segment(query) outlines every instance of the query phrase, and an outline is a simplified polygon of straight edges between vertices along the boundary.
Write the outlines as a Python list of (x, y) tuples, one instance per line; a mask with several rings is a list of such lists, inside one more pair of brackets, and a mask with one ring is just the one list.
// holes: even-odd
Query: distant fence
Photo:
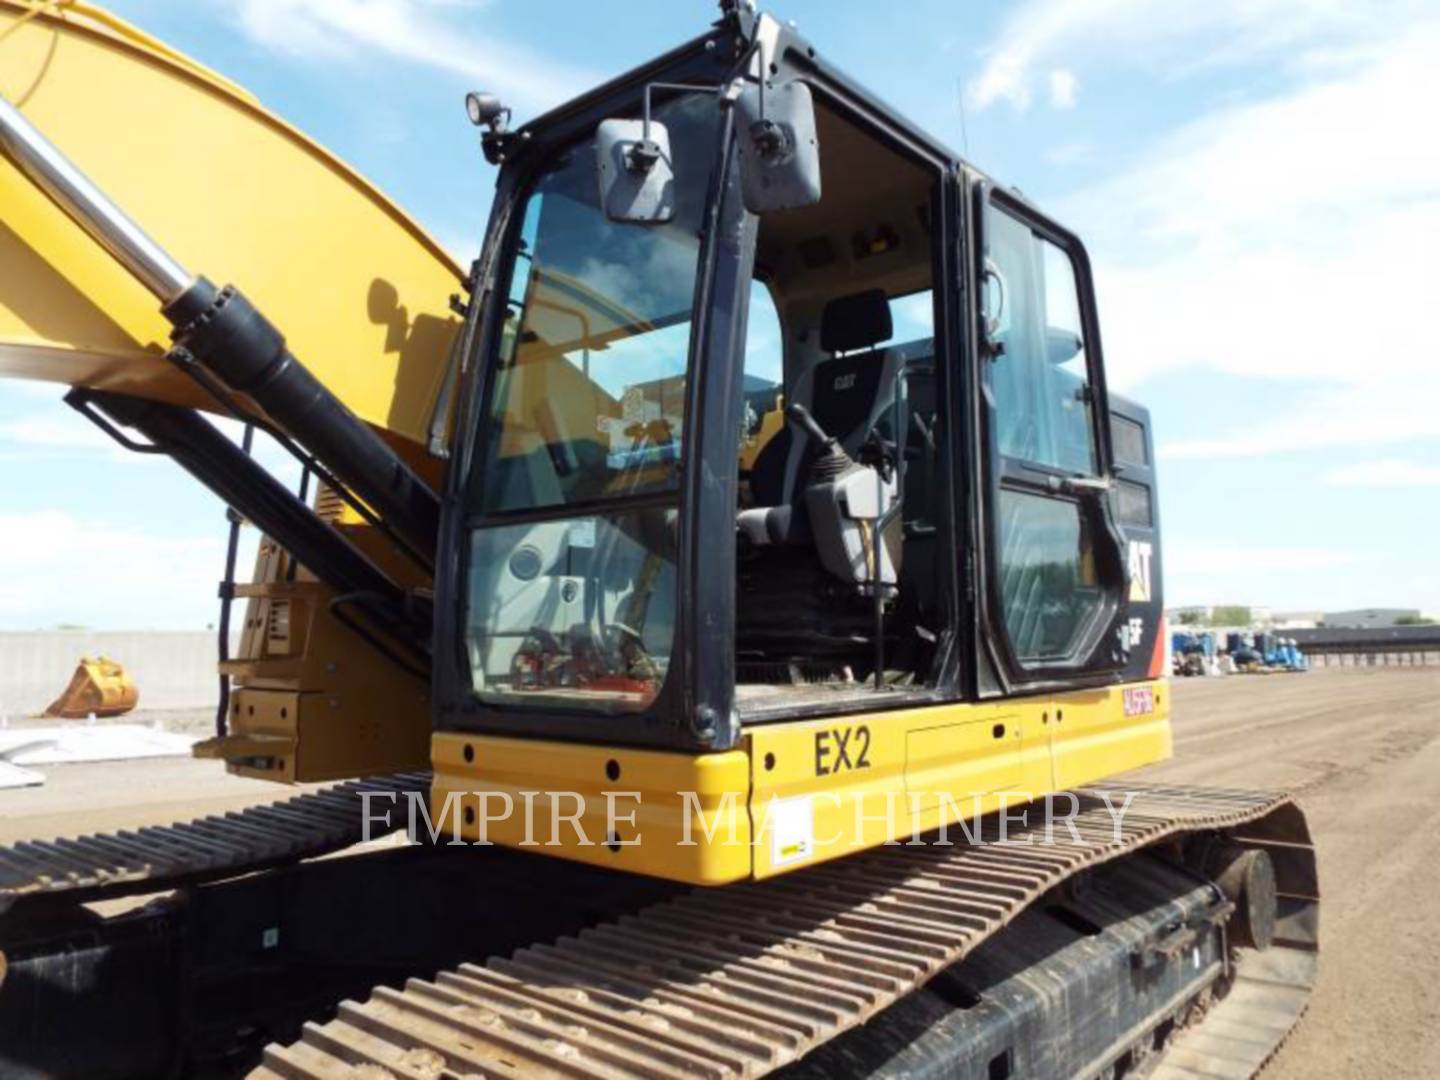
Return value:
[(1415, 666), (1440, 665), (1440, 625), (1363, 629), (1339, 627), (1280, 631), (1279, 636), (1294, 637), (1299, 648), (1318, 666)]
[(37, 715), (63, 691), (80, 657), (102, 655), (121, 662), (140, 688), (140, 708), (172, 709), (213, 707), (218, 699), (216, 634), (204, 631), (145, 631), (123, 632), (76, 631), (39, 631), (31, 632), (0, 632), (0, 718)]

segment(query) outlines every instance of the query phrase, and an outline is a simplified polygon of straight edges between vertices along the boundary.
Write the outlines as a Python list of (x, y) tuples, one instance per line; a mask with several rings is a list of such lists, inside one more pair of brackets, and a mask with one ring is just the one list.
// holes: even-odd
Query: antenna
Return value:
[(968, 131), (966, 117), (964, 97), (964, 88), (963, 77), (956, 75), (957, 101), (962, 139), (962, 156), (969, 162), (970, 158), (968, 144)]

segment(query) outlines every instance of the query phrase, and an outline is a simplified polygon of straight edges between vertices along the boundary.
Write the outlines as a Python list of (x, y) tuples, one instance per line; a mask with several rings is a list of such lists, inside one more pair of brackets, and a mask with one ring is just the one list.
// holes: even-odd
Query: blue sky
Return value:
[[(1167, 599), (1172, 604), (1238, 602), (1291, 610), (1408, 605), (1440, 612), (1440, 319), (1436, 315), (1440, 234), (1440, 15), (1431, 3), (1213, 0), (1183, 5), (1135, 0), (912, 1), (881, 6), (856, 0), (782, 0), (769, 10), (798, 24), (822, 52), (1003, 181), (1017, 186), (1086, 238), (1094, 262), (1111, 385), (1151, 405), (1159, 434)], [(507, 0), (111, 0), (113, 10), (240, 83), (379, 183), (464, 261), (475, 253), (494, 182), (460, 106), (466, 89), (497, 89), (523, 119), (696, 33), (714, 14), (707, 0), (629, 0), (624, 5)], [(52, 625), (199, 627), (211, 622), (224, 534), (221, 508), (170, 464), (121, 456), (60, 405), (56, 388), (0, 381), (0, 629)]]

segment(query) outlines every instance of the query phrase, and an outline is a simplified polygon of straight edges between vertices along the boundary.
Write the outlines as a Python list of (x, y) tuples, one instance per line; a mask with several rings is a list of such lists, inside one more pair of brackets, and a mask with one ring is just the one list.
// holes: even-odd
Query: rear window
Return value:
[(1154, 519), (1151, 490), (1147, 485), (1121, 479), (1118, 484), (1118, 510), (1120, 519), (1123, 524), (1149, 528), (1153, 527)]
[(1130, 418), (1112, 413), (1112, 441), (1115, 460), (1145, 466), (1149, 466), (1144, 426)]

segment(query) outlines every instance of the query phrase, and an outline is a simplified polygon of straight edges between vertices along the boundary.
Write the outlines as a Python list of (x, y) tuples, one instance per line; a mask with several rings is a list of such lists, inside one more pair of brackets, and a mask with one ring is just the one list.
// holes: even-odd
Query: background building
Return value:
[(1419, 622), (1421, 618), (1421, 612), (1417, 609), (1381, 608), (1368, 608), (1348, 611), (1326, 613), (1324, 623), (1327, 628), (1334, 628), (1338, 627), (1367, 629), (1382, 628)]

